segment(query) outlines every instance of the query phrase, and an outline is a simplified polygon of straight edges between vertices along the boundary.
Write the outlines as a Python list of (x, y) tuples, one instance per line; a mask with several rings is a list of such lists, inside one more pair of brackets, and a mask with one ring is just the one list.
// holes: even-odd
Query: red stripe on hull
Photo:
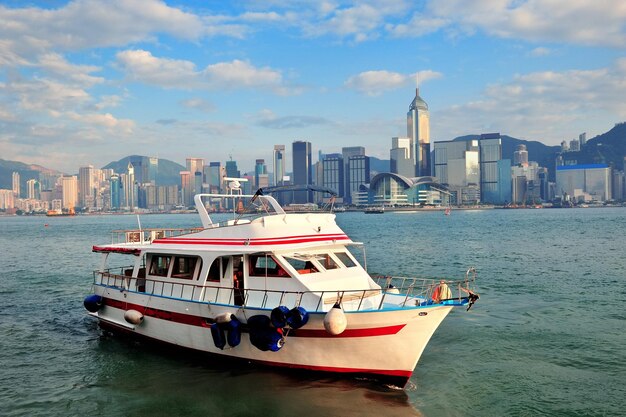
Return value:
[(231, 238), (218, 239), (168, 238), (158, 239), (152, 242), (158, 244), (179, 244), (184, 245), (188, 244), (203, 245), (223, 245), (227, 246), (246, 245), (255, 246), (271, 244), (274, 245), (280, 245), (301, 243), (318, 242), (331, 240), (335, 241), (340, 240), (351, 240), (346, 234), (339, 235), (309, 235), (289, 237), (268, 238), (246, 239), (229, 239)]
[(406, 324), (401, 324), (399, 325), (382, 327), (357, 329), (347, 329), (339, 335), (334, 336), (321, 329), (299, 329), (290, 331), (289, 335), (297, 337), (322, 338), (360, 337), (367, 337), (397, 334), (400, 330), (406, 326)]
[(104, 304), (108, 306), (126, 311), (126, 310), (133, 309), (139, 311), (145, 316), (152, 317), (160, 319), (188, 325), (204, 327), (208, 327), (215, 321), (202, 317), (152, 308), (107, 298), (103, 298)]
[(279, 367), (285, 369), (327, 373), (349, 377), (361, 376), (392, 384), (399, 387), (404, 387), (414, 371), (405, 370), (391, 369), (387, 370), (381, 369), (349, 368), (306, 365), (285, 363), (227, 356), (169, 343), (116, 325), (112, 323), (100, 321), (99, 325), (103, 329), (129, 336), (134, 338), (150, 340), (175, 349), (181, 349), (187, 351), (192, 351), (208, 355), (212, 357), (219, 357), (220, 363), (224, 361), (229, 361), (248, 364), (252, 363), (273, 368)]
[[(103, 298), (104, 305), (123, 310), (133, 309), (139, 311), (145, 316), (193, 326), (208, 327), (215, 321), (209, 318), (157, 309), (107, 298)], [(397, 334), (406, 324), (371, 328), (351, 329), (347, 329), (339, 335), (334, 336), (321, 329), (304, 329), (290, 330), (289, 337), (318, 338), (343, 338), (380, 336)]]

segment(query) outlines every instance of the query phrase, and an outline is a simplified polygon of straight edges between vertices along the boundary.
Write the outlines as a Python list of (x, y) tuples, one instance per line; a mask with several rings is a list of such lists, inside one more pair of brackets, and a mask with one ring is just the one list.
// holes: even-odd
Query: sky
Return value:
[(368, 155), (388, 160), (392, 136), (406, 136), (406, 115), (419, 79), (419, 90), (430, 109), (431, 142), (450, 140), (460, 135), (496, 132), (553, 146), (587, 132), (588, 139), (611, 129), (615, 124), (626, 120), (626, 2), (622, 0), (494, 0), (236, 1), (76, 0), (0, 1), (0, 158), (38, 164), (72, 174), (89, 164), (99, 167), (132, 154), (163, 157), (184, 165), (187, 156), (213, 161), (235, 160), (242, 171), (252, 171), (255, 159), (265, 159), (270, 171), (273, 145), (286, 144), (289, 171), (292, 141), (310, 140), (314, 152), (339, 153), (344, 146), (364, 146)]

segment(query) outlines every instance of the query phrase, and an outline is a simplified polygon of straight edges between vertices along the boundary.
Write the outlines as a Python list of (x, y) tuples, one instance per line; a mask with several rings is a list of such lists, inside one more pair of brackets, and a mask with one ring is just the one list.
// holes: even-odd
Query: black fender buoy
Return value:
[(221, 326), (217, 323), (214, 323), (210, 326), (212, 338), (215, 346), (220, 349), (223, 350), (225, 346), (226, 342), (224, 331)]
[(249, 318), (247, 323), (249, 327), (250, 342), (261, 351), (271, 351), (276, 352), (282, 348), (284, 344), (284, 337), (282, 328), (271, 327), (271, 320), (269, 317), (262, 315), (257, 315)]
[(86, 310), (92, 313), (94, 313), (98, 311), (102, 308), (103, 304), (103, 297), (95, 294), (93, 294), (86, 297), (85, 296), (84, 302), (84, 306)]
[(276, 328), (282, 328), (286, 326), (288, 318), (288, 315), (290, 311), (286, 306), (278, 306), (271, 311), (270, 317), (272, 325)]
[(241, 338), (241, 324), (239, 320), (233, 315), (231, 315), (230, 320), (223, 325), (226, 329), (227, 333), (227, 341), (229, 346), (234, 347), (240, 344)]
[(288, 325), (293, 329), (297, 329), (303, 326), (307, 323), (309, 319), (309, 315), (305, 308), (301, 307), (296, 307), (288, 311), (286, 319)]

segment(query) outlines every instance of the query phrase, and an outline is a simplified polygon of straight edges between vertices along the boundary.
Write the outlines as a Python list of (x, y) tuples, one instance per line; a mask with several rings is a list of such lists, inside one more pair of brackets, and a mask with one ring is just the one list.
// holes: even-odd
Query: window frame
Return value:
[[(271, 254), (262, 253), (260, 254), (252, 254), (248, 255), (248, 276), (253, 277), (266, 277), (287, 278), (291, 278), (291, 276), (287, 270), (278, 262), (277, 258)], [(276, 266), (276, 268), (270, 269), (267, 266), (263, 267), (257, 267), (256, 264), (259, 259), (264, 259), (272, 261)]]

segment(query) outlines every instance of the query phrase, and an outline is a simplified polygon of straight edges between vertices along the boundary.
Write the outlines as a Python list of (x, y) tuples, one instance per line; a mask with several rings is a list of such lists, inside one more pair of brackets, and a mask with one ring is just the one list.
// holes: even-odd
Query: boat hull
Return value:
[[(348, 325), (345, 331), (335, 337), (324, 330), (324, 313), (310, 312), (308, 324), (299, 329), (286, 331), (284, 345), (278, 352), (258, 350), (251, 342), (246, 323), (248, 318), (255, 315), (270, 315), (271, 310), (232, 306), (153, 296), (127, 291), (123, 292), (109, 288), (100, 288), (99, 295), (103, 296), (103, 307), (97, 312), (91, 314), (99, 319), (101, 327), (112, 331), (154, 340), (167, 344), (236, 360), (252, 361), (258, 364), (355, 376), (365, 376), (403, 386), (410, 377), (425, 347), (436, 329), (453, 307), (441, 305), (346, 313)], [(215, 317), (224, 313), (234, 314), (244, 325), (240, 344), (234, 347), (226, 346), (223, 350), (215, 346), (210, 329)], [(136, 310), (143, 314), (143, 322), (133, 325), (125, 320), (124, 314), (129, 310)]]

